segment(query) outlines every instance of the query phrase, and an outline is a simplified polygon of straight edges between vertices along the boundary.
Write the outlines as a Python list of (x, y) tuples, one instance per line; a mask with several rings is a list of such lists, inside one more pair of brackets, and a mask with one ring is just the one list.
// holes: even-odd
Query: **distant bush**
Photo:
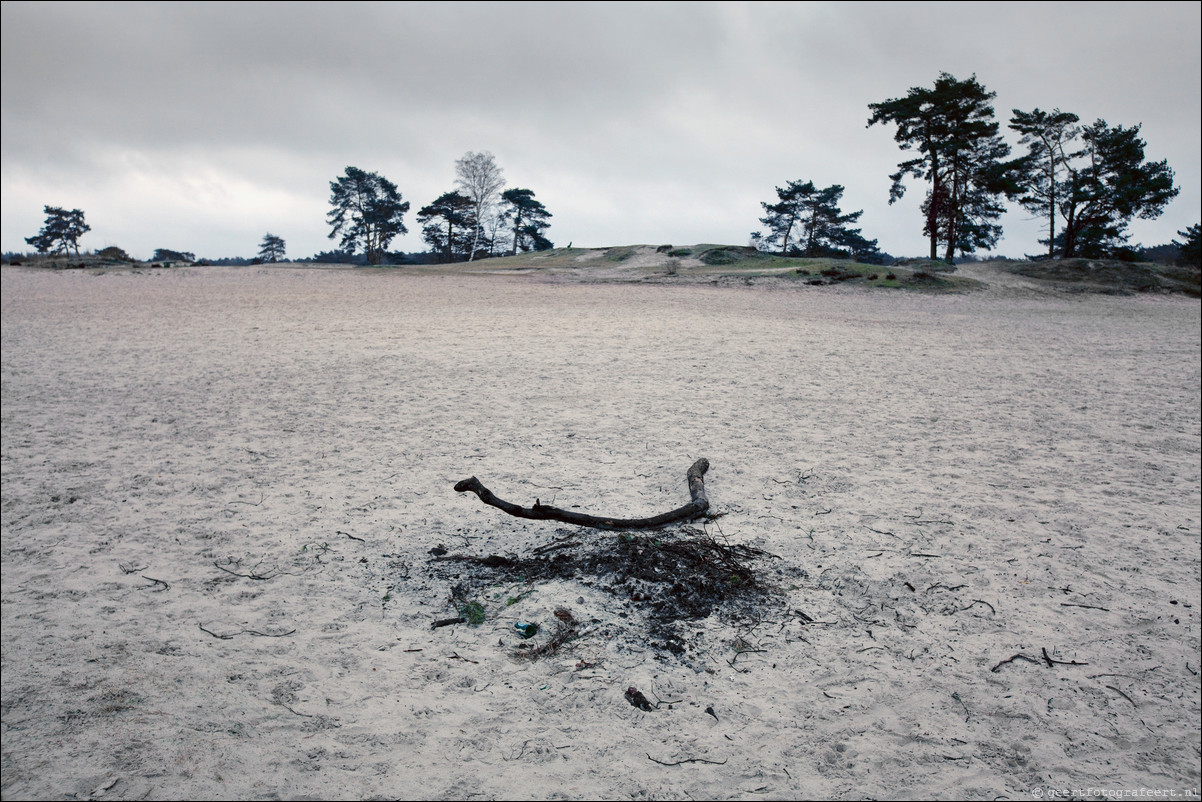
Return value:
[(195, 262), (195, 254), (191, 252), (180, 252), (169, 249), (159, 248), (155, 250), (152, 261), (157, 262)]
[(110, 246), (96, 252), (96, 256), (105, 260), (125, 262), (131, 262), (136, 261), (131, 257), (122, 249), (116, 246)]

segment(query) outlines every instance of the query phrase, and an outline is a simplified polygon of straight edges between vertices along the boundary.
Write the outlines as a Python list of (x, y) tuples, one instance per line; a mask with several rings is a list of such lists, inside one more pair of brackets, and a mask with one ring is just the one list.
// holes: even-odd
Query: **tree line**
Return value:
[[(963, 81), (942, 72), (932, 87), (912, 87), (905, 96), (869, 104), (867, 127), (893, 124), (899, 148), (916, 153), (891, 174), (890, 205), (904, 197), (907, 178), (925, 182), (928, 188), (921, 206), (923, 235), (929, 240), (929, 257), (948, 261), (994, 247), (1002, 236), (1003, 199), (1014, 202), (1044, 221), (1046, 258), (1130, 256), (1128, 226), (1133, 219), (1155, 219), (1179, 192), (1166, 161), (1148, 162), (1139, 126), (1112, 126), (1101, 118), (1086, 126), (1074, 112), (1013, 109), (1009, 125), (1027, 152), (1014, 158), (1000, 131), (992, 101), (996, 97), (973, 77)], [(469, 152), (455, 162), (455, 185), (415, 214), (432, 258), (444, 263), (553, 248), (546, 234), (552, 215), (530, 189), (509, 188), (492, 152)], [(776, 189), (776, 202), (762, 202), (764, 230), (751, 233), (751, 243), (760, 250), (801, 257), (837, 256), (872, 262), (884, 259), (875, 239), (868, 239), (856, 225), (863, 212), (842, 212), (843, 185), (820, 186), (798, 179)], [(339, 261), (360, 250), (368, 264), (382, 264), (393, 239), (409, 232), (403, 218), (410, 208), (395, 184), (379, 174), (348, 166), (344, 174), (330, 183), (329, 238), (341, 237)], [(46, 224), (38, 234), (25, 240), (41, 253), (79, 253), (78, 239), (89, 230), (82, 211), (46, 206)], [(258, 260), (272, 262), (285, 259), (285, 240), (268, 232), (262, 242)], [(1198, 225), (1180, 232), (1185, 244), (1176, 243), (1187, 260), (1196, 261)], [(181, 254), (162, 249), (164, 262)]]
[(930, 258), (952, 261), (956, 253), (970, 254), (979, 249), (990, 250), (1002, 236), (1003, 197), (1046, 220), (1047, 236), (1039, 242), (1047, 247), (1048, 258), (1123, 256), (1128, 236), (1127, 227), (1133, 218), (1154, 219), (1179, 192), (1166, 161), (1147, 163), (1139, 126), (1111, 126), (1102, 118), (1090, 125), (1079, 125), (1079, 117), (1071, 112), (1014, 109), (1008, 127), (1020, 134), (1027, 153), (1011, 160), (1011, 148), (1001, 137), (992, 102), (997, 93), (987, 91), (974, 76), (964, 81), (942, 72), (932, 88), (912, 87), (905, 97), (869, 104), (872, 115), (866, 125), (895, 124), (895, 140), (902, 150), (918, 151), (916, 157), (899, 163), (897, 172), (891, 175), (890, 204), (904, 196), (906, 177), (924, 180), (929, 187), (922, 205), (924, 234), (930, 241)]
[[(459, 262), (500, 255), (553, 248), (553, 243), (545, 236), (552, 215), (530, 189), (516, 188), (505, 190), (504, 174), (491, 152), (469, 152), (455, 163), (455, 189), (443, 194), (417, 212), (416, 219), (422, 227), (422, 237), (440, 262)], [(369, 173), (355, 167), (347, 167), (345, 174), (331, 183), (330, 212), (327, 219), (332, 228), (330, 238), (341, 236), (341, 247), (346, 250), (363, 249), (369, 264), (380, 264), (392, 239), (408, 232), (403, 216), (411, 209), (394, 184), (376, 173)]]
[[(1011, 149), (1000, 134), (992, 102), (997, 93), (987, 91), (974, 76), (964, 81), (942, 72), (932, 88), (914, 87), (904, 97), (868, 104), (872, 114), (866, 125), (896, 125), (895, 138), (901, 149), (918, 154), (900, 163), (891, 178), (889, 204), (897, 202), (906, 192), (905, 178), (921, 179), (929, 185), (922, 206), (924, 235), (929, 239), (929, 258), (952, 262), (957, 254), (966, 255), (994, 247), (1002, 236), (1003, 199), (1013, 201), (1045, 221), (1047, 258), (1129, 256), (1127, 227), (1133, 218), (1155, 219), (1179, 192), (1166, 161), (1147, 162), (1139, 127), (1112, 126), (1102, 119), (1085, 126), (1073, 112), (1014, 109), (1008, 127), (1019, 134), (1026, 153), (1011, 160)], [(872, 262), (878, 256), (876, 241), (863, 238), (860, 229), (851, 228), (863, 212), (844, 214), (837, 206), (844, 190), (839, 184), (820, 189), (811, 182), (794, 181), (776, 189), (777, 203), (762, 202), (764, 232), (752, 232), (751, 243), (761, 249), (794, 256), (845, 256)], [(1179, 245), (1185, 259), (1196, 263), (1197, 225), (1179, 233), (1187, 242)]]

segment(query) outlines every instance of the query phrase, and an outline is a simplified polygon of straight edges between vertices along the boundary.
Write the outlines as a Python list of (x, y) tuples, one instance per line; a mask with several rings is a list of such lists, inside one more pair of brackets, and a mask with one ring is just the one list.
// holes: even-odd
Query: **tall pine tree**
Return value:
[(963, 82), (943, 72), (932, 88), (912, 87), (905, 97), (869, 104), (872, 114), (867, 125), (894, 123), (897, 127), (895, 138), (902, 150), (917, 150), (920, 156), (900, 163), (898, 172), (891, 175), (890, 204), (904, 196), (906, 176), (926, 180), (930, 185), (924, 204), (924, 233), (930, 240), (930, 259), (938, 259), (940, 244), (944, 249), (944, 258), (951, 263), (957, 250), (968, 254), (979, 248), (990, 249), (1000, 237), (1003, 229), (996, 222), (1004, 211), (999, 197), (1017, 193), (1019, 186), (1015, 180), (1016, 162), (1003, 162), (1010, 150), (999, 135), (992, 104), (995, 93), (989, 92), (973, 77)]
[(548, 219), (553, 216), (542, 203), (535, 199), (535, 193), (528, 189), (513, 188), (501, 194), (501, 221), (511, 233), (512, 239), (510, 253), (544, 250), (552, 248), (553, 244), (543, 233), (550, 225)]
[(354, 167), (347, 167), (345, 175), (330, 183), (331, 193), (330, 204), (332, 208), (326, 218), (332, 229), (329, 238), (342, 234), (341, 247), (353, 251), (356, 246), (362, 247), (369, 264), (375, 265), (381, 262), (388, 245), (395, 236), (408, 233), (402, 216), (409, 210), (410, 202), (404, 201), (396, 185), (376, 173), (369, 173)]
[(1061, 193), (1072, 155), (1069, 149), (1080, 134), (1079, 117), (1075, 114), (1057, 109), (1050, 113), (1037, 108), (1028, 113), (1014, 108), (1009, 127), (1021, 135), (1020, 144), (1027, 145), (1028, 153), (1024, 160), (1024, 191), (1018, 200), (1023, 208), (1047, 221), (1047, 238), (1039, 242), (1048, 246), (1048, 258), (1055, 257), (1057, 216), (1062, 199)]
[(1133, 218), (1155, 219), (1180, 191), (1174, 184), (1174, 174), (1165, 161), (1149, 163), (1145, 161), (1145, 142), (1139, 137), (1140, 127), (1109, 126), (1104, 119), (1082, 128), (1081, 137), (1084, 147), (1075, 154), (1060, 194), (1060, 212), (1065, 225), (1054, 241), (1063, 258), (1080, 257), (1094, 258), (1111, 255), (1125, 244), (1129, 236), (1127, 226)]
[(468, 260), (479, 243), (479, 233), (475, 213), (476, 206), (472, 199), (455, 190), (444, 194), (418, 212), (417, 219), (422, 226), (423, 238), (438, 256), (440, 261), (451, 262)]

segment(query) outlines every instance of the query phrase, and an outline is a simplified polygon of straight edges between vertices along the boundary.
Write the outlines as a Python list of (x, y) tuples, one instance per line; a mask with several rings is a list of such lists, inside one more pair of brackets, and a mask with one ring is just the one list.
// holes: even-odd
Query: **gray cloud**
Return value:
[[(1183, 192), (1160, 220), (1132, 226), (1137, 241), (1160, 243), (1199, 219), (1200, 16), (1198, 3), (1100, 4), (1083, 14), (1077, 4), (741, 4), (392, 4), (242, 3), (232, 4), (5, 3), (3, 9), (2, 241), (4, 250), (22, 250), (41, 224), (43, 204), (84, 208), (93, 228), (84, 245), (118, 244), (145, 256), (155, 247), (175, 247), (213, 256), (253, 253), (267, 229), (286, 237), (291, 256), (330, 248), (324, 223), (330, 183), (348, 164), (382, 173), (398, 184), (415, 210), (453, 186), (453, 161), (468, 150), (492, 150), (513, 186), (530, 187), (555, 215), (550, 234), (560, 244), (599, 245), (639, 242), (746, 242), (775, 186), (800, 178), (846, 186), (845, 209), (864, 209), (863, 230), (892, 253), (922, 253), (918, 184), (900, 205), (887, 206), (888, 176), (901, 157), (887, 128), (866, 129), (867, 105), (931, 83), (941, 70), (977, 77), (997, 95), (996, 108), (1003, 123), (1013, 108), (1056, 107), (1119, 124), (1142, 123), (1150, 159), (1169, 159)], [(1000, 249), (1013, 255), (1035, 251), (1038, 228), (1017, 209), (1004, 219), (1008, 234)], [(393, 247), (423, 249), (411, 216), (411, 233)]]

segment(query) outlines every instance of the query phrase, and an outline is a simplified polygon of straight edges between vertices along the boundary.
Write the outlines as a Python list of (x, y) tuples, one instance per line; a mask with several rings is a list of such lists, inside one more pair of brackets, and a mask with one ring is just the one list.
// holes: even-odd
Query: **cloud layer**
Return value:
[[(868, 105), (932, 83), (940, 71), (977, 78), (992, 92), (1003, 124), (1013, 108), (1059, 108), (1122, 125), (1142, 124), (1150, 159), (1167, 159), (1183, 191), (1160, 220), (1133, 226), (1134, 240), (1158, 244), (1199, 219), (1200, 16), (1198, 3), (1101, 4), (1083, 15), (1075, 4), (707, 4), (289, 4), (5, 4), (3, 8), (2, 247), (19, 251), (41, 225), (43, 204), (85, 209), (93, 230), (83, 241), (88, 248), (116, 244), (144, 257), (160, 246), (216, 257), (254, 254), (266, 230), (283, 236), (293, 257), (333, 248), (325, 222), (331, 181), (351, 164), (394, 180), (415, 210), (454, 186), (454, 161), (469, 150), (494, 152), (511, 186), (531, 188), (554, 215), (551, 240), (583, 246), (638, 243), (746, 242), (775, 186), (797, 179), (845, 185), (844, 210), (864, 209), (863, 230), (894, 255), (924, 253), (917, 185), (900, 204), (888, 206), (888, 176), (903, 157), (887, 128), (866, 128)], [(1037, 252), (1038, 225), (1014, 208), (999, 251), (1015, 255)], [(393, 242), (395, 250), (425, 249), (411, 214), (408, 235)]]

